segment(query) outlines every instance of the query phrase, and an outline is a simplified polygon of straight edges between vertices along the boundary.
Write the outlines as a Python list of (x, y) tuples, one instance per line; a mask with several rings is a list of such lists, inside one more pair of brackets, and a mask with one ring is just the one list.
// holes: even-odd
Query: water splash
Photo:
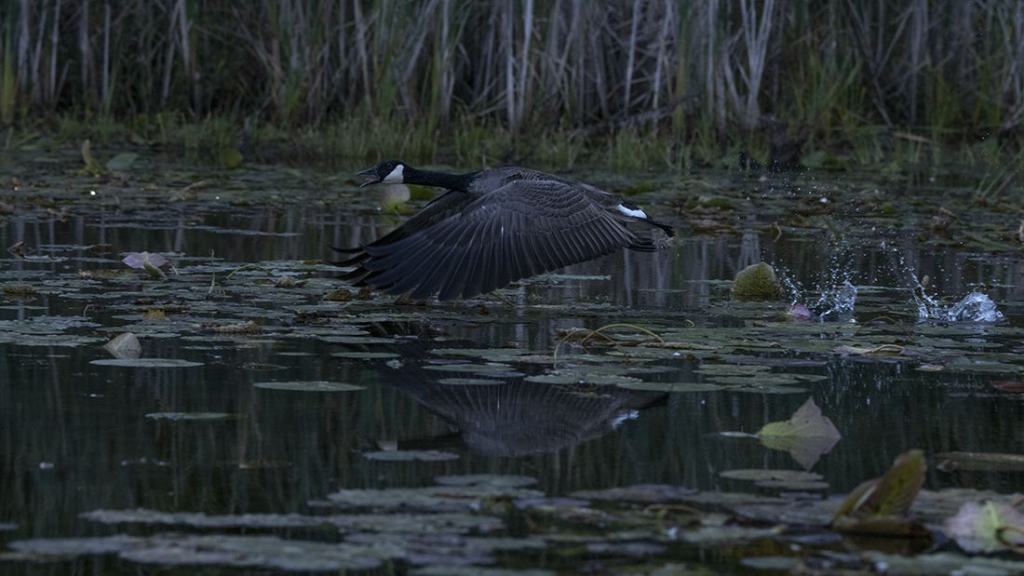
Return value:
[(1004, 315), (998, 310), (996, 305), (989, 296), (980, 292), (974, 291), (969, 293), (954, 305), (945, 308), (929, 297), (928, 303), (918, 302), (920, 320), (934, 319), (955, 322), (996, 322), (1003, 319)]
[(843, 321), (852, 319), (857, 297), (857, 289), (851, 280), (852, 274), (850, 267), (851, 258), (847, 257), (848, 251), (836, 249), (832, 251), (824, 278), (818, 285), (819, 299), (809, 306), (822, 321), (831, 320)]
[(841, 284), (837, 283), (831, 284), (823, 290), (818, 300), (811, 308), (817, 312), (820, 320), (828, 320), (831, 316), (838, 320), (852, 318), (857, 296), (857, 289), (847, 277), (843, 279)]
[(852, 275), (848, 265), (850, 258), (841, 258), (841, 253), (837, 251), (831, 257), (823, 278), (817, 284), (818, 299), (813, 301), (804, 299), (810, 296), (796, 280), (786, 270), (781, 270), (780, 279), (789, 296), (791, 305), (789, 315), (791, 319), (800, 321), (814, 319), (821, 321), (844, 321), (852, 319), (857, 297), (857, 288), (851, 281)]
[(981, 292), (973, 291), (964, 296), (961, 300), (950, 306), (944, 306), (936, 297), (929, 294), (925, 286), (911, 270), (910, 275), (913, 284), (911, 293), (918, 312), (919, 321), (936, 320), (954, 322), (996, 322), (1005, 318), (994, 302), (989, 296)]

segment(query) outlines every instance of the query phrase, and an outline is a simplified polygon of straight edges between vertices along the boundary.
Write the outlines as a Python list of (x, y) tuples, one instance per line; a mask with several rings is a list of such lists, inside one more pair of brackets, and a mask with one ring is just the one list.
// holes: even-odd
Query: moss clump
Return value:
[(781, 298), (783, 291), (772, 266), (762, 262), (746, 267), (737, 273), (732, 286), (732, 296), (735, 300), (744, 301), (756, 301), (777, 300)]

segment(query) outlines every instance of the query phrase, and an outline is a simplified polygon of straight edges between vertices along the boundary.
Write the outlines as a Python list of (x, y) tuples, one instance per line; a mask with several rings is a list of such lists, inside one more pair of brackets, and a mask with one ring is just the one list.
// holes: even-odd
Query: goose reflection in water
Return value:
[(432, 381), (437, 372), (414, 382), (404, 379), (394, 385), (425, 408), (445, 420), (456, 431), (449, 435), (399, 443), (402, 448), (437, 448), (462, 445), (481, 455), (511, 457), (554, 452), (605, 435), (629, 420), (638, 417), (641, 410), (663, 403), (667, 396), (662, 393), (633, 391), (607, 386), (595, 386), (583, 384), (561, 385), (525, 382), (521, 379), (498, 380), (492, 385), (449, 385)]

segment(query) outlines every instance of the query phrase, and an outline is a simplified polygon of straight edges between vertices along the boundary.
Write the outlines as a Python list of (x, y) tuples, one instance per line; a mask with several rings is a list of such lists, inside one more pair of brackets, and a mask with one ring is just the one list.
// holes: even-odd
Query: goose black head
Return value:
[(403, 162), (394, 160), (388, 160), (380, 163), (372, 167), (358, 173), (359, 176), (365, 176), (371, 179), (361, 184), (360, 188), (374, 184), (381, 183), (395, 184), (404, 182), (404, 171), (407, 167)]

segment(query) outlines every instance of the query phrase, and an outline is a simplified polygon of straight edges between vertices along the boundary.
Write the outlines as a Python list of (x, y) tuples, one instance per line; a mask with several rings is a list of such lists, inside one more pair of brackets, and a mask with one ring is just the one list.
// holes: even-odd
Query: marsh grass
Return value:
[(795, 2), (772, 0), (617, 0), (608, 4), (583, 0), (430, 0), (419, 2), (386, 0), (217, 2), (128, 0), (0, 0), (0, 123), (34, 129), (42, 117), (60, 124), (74, 117), (105, 139), (126, 127), (152, 141), (182, 140), (190, 151), (208, 145), (245, 147), (286, 134), (301, 147), (325, 146), (324, 153), (356, 157), (445, 157), (469, 164), (540, 156), (569, 166), (590, 155), (618, 166), (678, 166), (715, 162), (735, 147), (760, 162), (769, 161), (780, 134), (808, 149), (853, 146), (855, 156), (874, 161), (893, 147), (850, 135), (862, 126), (881, 126), (890, 131), (913, 131), (939, 143), (959, 145), (984, 133), (998, 135), (1008, 152), (1017, 153), (1024, 114), (1024, 4), (1018, 0), (899, 0)]

